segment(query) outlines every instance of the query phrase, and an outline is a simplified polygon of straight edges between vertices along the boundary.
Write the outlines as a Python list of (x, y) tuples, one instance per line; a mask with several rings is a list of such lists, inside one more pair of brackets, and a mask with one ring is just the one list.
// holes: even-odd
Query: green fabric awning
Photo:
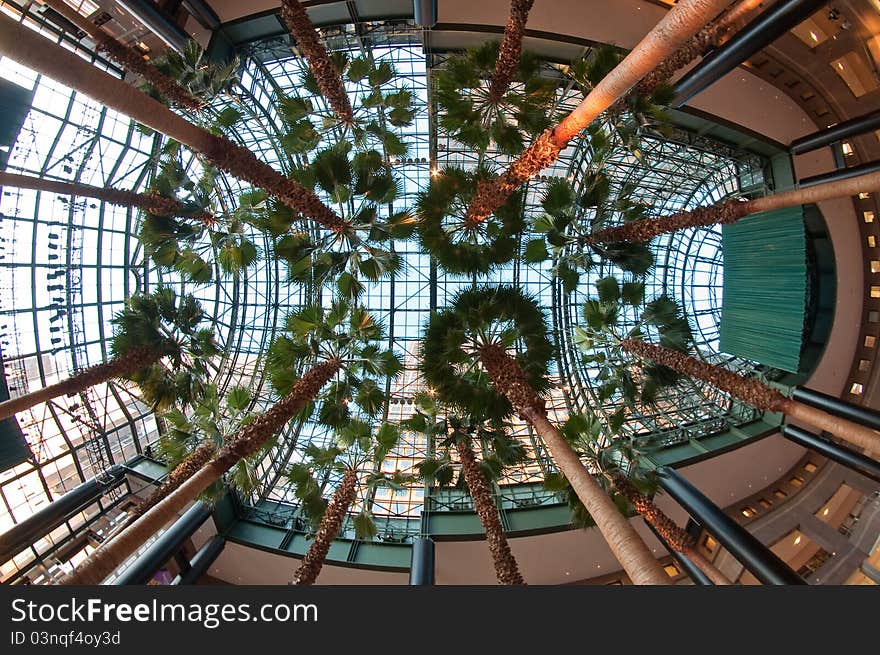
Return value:
[(745, 217), (736, 224), (722, 227), (722, 247), (724, 262), (722, 316), (720, 330), (720, 351), (790, 372), (798, 372), (802, 344), (806, 305), (807, 256), (803, 209), (799, 206)]

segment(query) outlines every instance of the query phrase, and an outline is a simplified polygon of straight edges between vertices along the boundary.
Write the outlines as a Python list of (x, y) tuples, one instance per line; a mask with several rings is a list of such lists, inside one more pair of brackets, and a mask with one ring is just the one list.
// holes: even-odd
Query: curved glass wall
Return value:
[[(138, 214), (95, 201), (6, 188), (0, 201), (4, 241), (0, 246), (0, 319), (6, 374), (13, 394), (43, 386), (106, 357), (111, 318), (129, 294), (167, 283), (180, 289), (182, 283), (146, 263), (137, 240)], [(127, 384), (109, 383), (74, 398), (60, 398), (19, 415), (34, 460), (0, 474), (0, 533), (60, 494), (111, 465), (147, 451), (162, 426)], [(9, 171), (105, 186), (142, 190), (161, 150), (161, 140), (87, 98), (4, 60), (1, 74), (35, 91), (34, 103), (9, 160)], [(641, 159), (623, 150), (613, 153), (608, 170), (616, 193), (635, 184), (637, 199), (657, 215), (694, 207), (768, 185), (762, 159), (680, 130), (664, 137), (647, 137)], [(213, 363), (220, 388), (243, 384), (257, 392), (257, 409), (276, 400), (261, 374), (261, 362), (271, 338), (289, 311), (304, 302), (303, 289), (289, 281), (285, 263), (266, 256), (238, 278), (215, 277), (210, 285), (187, 285), (214, 318), (223, 356)], [(431, 72), (445, 57), (424, 53), (419, 32), (400, 22), (341, 26), (323, 30), (330, 47), (358, 53), (368, 49), (378, 61), (390, 61), (397, 71), (396, 86), (412, 89), (419, 111), (404, 136), (410, 151), (392, 163), (403, 189), (392, 209), (409, 208), (434, 173), (448, 165), (474, 165), (471, 153), (435, 129), (430, 90)], [(391, 385), (387, 418), (395, 422), (412, 414), (412, 396), (424, 388), (417, 374), (420, 334), (431, 310), (444, 307), (474, 279), (443, 274), (412, 238), (392, 244), (404, 265), (395, 279), (368, 285), (362, 300), (385, 326), (389, 344), (403, 359), (406, 371)], [(570, 328), (580, 320), (581, 307), (599, 277), (622, 272), (605, 263), (583, 274), (575, 293), (565, 294), (548, 263), (528, 266), (518, 261), (502, 267), (480, 282), (517, 284), (543, 303), (560, 345), (549, 406), (557, 421), (586, 405), (607, 416), (617, 410), (619, 400), (598, 401), (595, 371), (583, 363), (570, 341)], [(718, 352), (722, 267), (719, 230), (698, 230), (664, 236), (653, 243), (657, 263), (646, 280), (648, 298), (664, 292), (681, 302), (692, 321), (700, 353), (742, 369), (752, 366)], [(286, 38), (254, 44), (242, 52), (241, 82), (232, 100), (217, 101), (215, 111), (230, 101), (243, 115), (232, 136), (282, 171), (289, 165), (276, 146), (281, 124), (273, 106), (279, 95), (302, 96), (302, 62), (292, 55)], [(672, 444), (755, 419), (758, 414), (701, 385), (689, 383), (667, 392), (652, 412), (642, 408), (629, 412), (622, 433)], [(294, 497), (283, 476), (287, 464), (300, 460), (306, 443), (329, 443), (333, 435), (313, 422), (290, 426), (258, 467), (259, 493), (243, 500), (244, 511), (255, 519), (288, 525), (295, 513)], [(467, 506), (467, 498), (414, 485), (398, 490), (380, 490), (368, 500), (380, 530), (377, 539), (395, 541), (417, 532), (427, 493), (435, 508)], [(523, 423), (514, 428), (530, 455), (526, 462), (508, 472), (498, 491), (506, 500), (527, 497), (531, 504), (559, 502), (538, 485), (553, 465), (547, 453)], [(587, 145), (578, 142), (528, 187), (526, 212), (538, 217), (541, 197), (551, 177), (568, 177), (577, 187), (592, 159)], [(386, 471), (410, 472), (431, 446), (415, 434), (405, 434), (398, 448), (379, 466)], [(215, 198), (221, 208), (234, 208), (245, 187), (235, 179), (220, 177)], [(575, 106), (581, 95), (568, 89), (560, 94), (559, 107)], [(264, 255), (272, 250), (265, 236), (250, 234)], [(489, 162), (500, 167), (509, 159), (490, 152)], [(196, 172), (199, 163), (191, 154), (185, 164)], [(325, 494), (333, 493), (335, 479), (325, 480)], [(19, 564), (9, 562), (2, 576), (10, 576)], [(361, 90), (350, 86), (355, 101)]]

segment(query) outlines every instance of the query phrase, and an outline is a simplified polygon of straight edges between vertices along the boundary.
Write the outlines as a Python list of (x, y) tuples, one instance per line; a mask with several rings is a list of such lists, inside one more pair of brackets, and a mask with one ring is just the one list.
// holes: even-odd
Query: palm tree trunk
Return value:
[(584, 466), (577, 454), (554, 426), (548, 420), (543, 401), (532, 389), (519, 365), (499, 345), (489, 345), (482, 348), (480, 358), (496, 390), (506, 396), (522, 418), (530, 423), (549, 450), (558, 468), (566, 478), (593, 519), (620, 564), (635, 584), (669, 584), (669, 579), (647, 546), (630, 523), (618, 510), (613, 501)]
[(314, 191), (283, 175), (261, 160), (249, 150), (187, 121), (160, 103), (126, 83), (102, 71), (4, 15), (0, 13), (0, 54), (85, 94), (102, 104), (178, 141), (200, 153), (215, 167), (265, 190), (304, 216), (337, 233), (343, 231), (347, 225), (333, 210), (322, 203)]
[(511, 7), (503, 38), (499, 48), (499, 52), (489, 92), (489, 103), (498, 104), (510, 86), (515, 71), (519, 63), (522, 47), (522, 41), (529, 12), (535, 0), (511, 0)]
[(635, 339), (624, 339), (620, 342), (624, 350), (689, 376), (703, 381), (761, 410), (781, 413), (828, 432), (869, 452), (880, 445), (880, 433), (867, 427), (836, 416), (786, 397), (781, 393), (756, 379), (747, 379), (736, 373), (700, 360), (683, 353), (655, 344)]
[(204, 103), (197, 99), (173, 80), (165, 75), (133, 49), (118, 42), (99, 26), (94, 24), (61, 0), (44, 0), (42, 1), (89, 35), (97, 44), (99, 51), (104, 52), (114, 61), (127, 70), (141, 76), (166, 98), (180, 106), (193, 110), (200, 110)]
[(342, 122), (349, 125), (354, 123), (354, 112), (340, 75), (327, 51), (320, 41), (316, 29), (298, 0), (281, 0), (281, 16), (303, 53), (323, 95)]
[(763, 0), (742, 0), (739, 4), (726, 13), (712, 21), (690, 39), (671, 56), (665, 59), (636, 85), (634, 92), (641, 94), (650, 94), (656, 87), (669, 81), (678, 70), (682, 69), (701, 56), (710, 48), (717, 47), (725, 35), (761, 4)]
[(205, 442), (198, 447), (176, 466), (158, 488), (153, 491), (148, 497), (144, 499), (131, 511), (125, 523), (126, 527), (131, 524), (166, 497), (173, 492), (194, 475), (214, 457), (217, 451), (216, 443), (210, 442)]
[(465, 479), (471, 496), (474, 501), (476, 512), (486, 532), (486, 536), (493, 562), (498, 582), (505, 585), (525, 585), (516, 560), (511, 551), (488, 485), (476, 459), (475, 454), (469, 442), (457, 440), (456, 445)]
[(333, 541), (339, 533), (345, 518), (356, 497), (357, 485), (357, 472), (353, 469), (348, 469), (326, 508), (317, 532), (313, 541), (301, 563), (294, 574), (294, 585), (314, 585), (325, 561), (331, 545)]
[(148, 347), (136, 347), (130, 349), (123, 355), (106, 362), (90, 367), (60, 382), (8, 400), (0, 402), (0, 419), (4, 419), (59, 396), (76, 394), (96, 385), (112, 379), (126, 378), (157, 361), (162, 354)]
[(669, 545), (674, 550), (687, 556), (715, 585), (730, 585), (732, 582), (694, 548), (694, 539), (659, 509), (654, 502), (643, 494), (623, 475), (615, 475), (613, 481), (615, 486), (626, 499), (647, 522), (651, 524)]
[(730, 0), (680, 0), (667, 14), (641, 41), (616, 68), (597, 84), (582, 102), (554, 128), (546, 131), (495, 181), (478, 186), (467, 212), (468, 221), (481, 222), (504, 203), (510, 195), (526, 181), (554, 162), (569, 141), (662, 61), (671, 55), (706, 24), (723, 10)]
[[(0, 171), (0, 187), (11, 187), (74, 196), (94, 198), (113, 205), (139, 208), (149, 213), (161, 216), (182, 216), (185, 209), (185, 203), (153, 193), (139, 193), (131, 191), (100, 187), (78, 183), (52, 180)], [(210, 225), (216, 218), (209, 212), (202, 212), (188, 217)]]
[(880, 172), (872, 172), (851, 178), (823, 183), (808, 188), (791, 190), (747, 201), (730, 199), (709, 206), (658, 218), (641, 219), (615, 227), (599, 230), (588, 236), (584, 243), (647, 242), (659, 235), (690, 228), (705, 227), (716, 224), (732, 224), (745, 216), (794, 206), (818, 203), (823, 201), (857, 195), (862, 192), (880, 190)]
[(728, 586), (733, 585), (732, 581), (698, 551), (695, 545), (689, 545), (681, 552), (685, 556), (701, 571), (707, 576), (714, 585), (719, 586)]
[(296, 382), (290, 392), (272, 408), (249, 423), (230, 439), (217, 455), (172, 493), (159, 502), (109, 542), (103, 544), (75, 570), (63, 578), (58, 584), (99, 584), (117, 568), (155, 533), (178, 516), (181, 511), (242, 458), (254, 454), (309, 402), (313, 400), (322, 387), (336, 374), (340, 367), (340, 360), (331, 360), (315, 366)]

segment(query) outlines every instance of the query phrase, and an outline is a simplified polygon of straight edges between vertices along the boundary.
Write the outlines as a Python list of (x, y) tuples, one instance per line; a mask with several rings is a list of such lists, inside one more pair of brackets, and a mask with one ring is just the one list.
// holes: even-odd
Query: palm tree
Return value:
[(178, 298), (170, 288), (159, 288), (154, 293), (131, 296), (124, 309), (111, 320), (116, 330), (110, 348), (112, 357), (109, 361), (90, 367), (60, 382), (0, 403), (0, 418), (8, 417), (59, 396), (80, 393), (93, 386), (115, 379), (129, 380), (138, 385), (145, 401), (157, 408), (167, 407), (178, 399), (188, 402), (198, 394), (208, 376), (207, 361), (218, 352), (211, 328), (198, 328), (207, 317), (198, 301), (191, 294)]
[(726, 35), (755, 11), (762, 4), (763, 0), (740, 0), (739, 3), (720, 16), (710, 22), (692, 37), (669, 57), (665, 59), (639, 82), (630, 93), (652, 94), (659, 86), (667, 84), (674, 74), (687, 66), (710, 49), (718, 46)]
[[(399, 429), (389, 423), (383, 423), (372, 438), (370, 422), (352, 418), (348, 423), (336, 429), (336, 445), (324, 449), (310, 443), (304, 450), (305, 461), (289, 466), (287, 477), (293, 483), (296, 496), (300, 499), (302, 511), (313, 525), (317, 523), (314, 539), (293, 577), (293, 583), (299, 585), (311, 585), (315, 583), (334, 539), (339, 535), (345, 519), (358, 497), (359, 472), (365, 470), (372, 462), (373, 468), (362, 484), (361, 512), (353, 520), (356, 537), (363, 540), (370, 539), (376, 535), (377, 529), (369, 508), (369, 498), (373, 490), (379, 486), (388, 486), (393, 489), (402, 489), (412, 478), (397, 472), (390, 474), (383, 473), (380, 468), (382, 462), (396, 447), (400, 437)], [(342, 477), (330, 501), (325, 503), (321, 495), (320, 485), (314, 476), (315, 472), (323, 472), (325, 477), (332, 471), (341, 473)]]
[(554, 127), (543, 132), (508, 169), (492, 183), (481, 186), (470, 205), (468, 215), (474, 222), (483, 220), (505, 201), (507, 197), (533, 176), (554, 162), (570, 141), (613, 103), (622, 96), (661, 61), (673, 53), (728, 4), (728, 0), (681, 0), (668, 13), (616, 68), (607, 75), (576, 108)]
[(198, 180), (191, 180), (179, 158), (180, 145), (173, 142), (165, 145), (167, 157), (160, 161), (158, 172), (150, 182), (154, 192), (169, 197), (186, 196), (185, 205), (189, 212), (206, 218), (197, 222), (148, 213), (142, 219), (138, 236), (146, 252), (158, 267), (177, 270), (184, 279), (203, 284), (212, 281), (215, 262), (224, 275), (236, 276), (259, 260), (259, 252), (255, 244), (245, 233), (246, 224), (254, 222), (254, 217), (265, 214), (266, 193), (259, 191), (247, 191), (239, 195), (238, 207), (230, 211), (216, 213), (211, 209), (212, 197), (215, 192), (217, 170), (206, 167)]
[(580, 271), (590, 271), (598, 262), (609, 261), (636, 276), (644, 276), (654, 264), (654, 255), (646, 243), (594, 244), (589, 238), (593, 228), (619, 216), (631, 219), (642, 214), (644, 207), (631, 201), (625, 189), (615, 201), (610, 199), (610, 185), (606, 176), (596, 173), (584, 183), (585, 191), (579, 198), (567, 179), (557, 178), (548, 183), (541, 205), (545, 214), (534, 222), (533, 231), (540, 234), (524, 245), (523, 261), (528, 264), (536, 264), (551, 258), (553, 263), (552, 272), (558, 276), (567, 292), (573, 292), (580, 284)]
[[(578, 452), (582, 459), (586, 459), (611, 491), (616, 490), (664, 539), (674, 550), (686, 556), (717, 585), (730, 585), (730, 581), (700, 553), (693, 538), (670, 519), (656, 506), (649, 496), (655, 494), (658, 486), (655, 474), (641, 467), (641, 461), (650, 450), (619, 434), (622, 422), (620, 417), (615, 414), (608, 423), (603, 423), (592, 409), (583, 413), (570, 416), (563, 426), (561, 432)], [(569, 502), (573, 507), (575, 517), (584, 513), (569, 495)], [(561, 485), (556, 485), (567, 492)]]
[[(676, 385), (684, 375), (701, 380), (758, 409), (785, 414), (829, 432), (870, 452), (880, 443), (880, 433), (868, 428), (791, 399), (757, 379), (744, 377), (737, 373), (687, 354), (692, 347), (692, 331), (678, 304), (664, 295), (647, 303), (636, 325), (623, 334), (616, 327), (621, 304), (639, 305), (643, 302), (644, 286), (639, 283), (620, 286), (615, 278), (609, 277), (597, 281), (598, 299), (588, 300), (584, 306), (584, 325), (574, 327), (574, 342), (592, 358), (597, 347), (606, 349), (600, 356), (604, 365), (600, 397), (607, 398), (619, 390), (630, 405), (634, 405), (639, 381), (642, 387), (641, 398), (642, 403), (653, 403), (660, 387)], [(644, 339), (649, 332), (657, 332), (660, 342), (655, 344)], [(638, 361), (630, 361), (634, 355)]]
[(510, 12), (502, 41), (499, 47), (498, 57), (492, 79), (489, 95), (490, 103), (497, 104), (509, 87), (520, 59), (522, 47), (522, 41), (529, 12), (535, 0), (511, 0)]
[(354, 123), (354, 113), (339, 72), (324, 47), (320, 42), (318, 32), (298, 0), (281, 0), (281, 16), (303, 53), (316, 80), (322, 94), (342, 122), (350, 125)]
[[(510, 549), (488, 481), (499, 478), (504, 467), (522, 461), (526, 453), (521, 443), (509, 437), (507, 424), (480, 423), (446, 412), (444, 419), (437, 418), (441, 409), (432, 397), (424, 393), (415, 396), (417, 411), (401, 425), (405, 428), (424, 434), (431, 444), (436, 442), (442, 454), (428, 457), (417, 466), (421, 477), (429, 483), (449, 484), (454, 476), (451, 452), (454, 448), (461, 466), (459, 485), (464, 481), (473, 501), (476, 512), (484, 529), (498, 582), (507, 585), (525, 584), (517, 563)], [(482, 443), (491, 443), (492, 454), (478, 462), (472, 443), (475, 437)]]
[[(119, 43), (99, 26), (88, 20), (62, 0), (42, 0), (49, 6), (69, 21), (88, 34), (91, 39), (95, 41), (99, 52), (104, 52), (114, 61), (127, 70), (140, 76), (145, 80), (163, 96), (181, 107), (192, 110), (200, 110), (205, 102), (195, 97), (187, 90), (182, 87), (172, 78), (166, 75), (150, 62), (144, 59), (143, 55), (132, 48)], [(195, 45), (198, 49), (198, 44), (191, 41)]]
[[(253, 396), (249, 390), (243, 387), (232, 387), (222, 399), (215, 385), (209, 385), (188, 416), (185, 408), (175, 408), (161, 414), (161, 421), (170, 426), (154, 446), (154, 454), (169, 465), (171, 471), (158, 488), (129, 511), (125, 526), (129, 525), (177, 489), (215, 457), (218, 451), (245, 422), (254, 418), (245, 411), (252, 405)], [(252, 461), (259, 458), (259, 453), (237, 463), (228, 479), (236, 489), (245, 494), (251, 493), (257, 484)]]
[[(203, 108), (217, 96), (239, 83), (238, 71), (240, 66), (239, 58), (235, 55), (221, 65), (209, 58), (205, 52), (195, 40), (188, 40), (182, 53), (169, 48), (159, 57), (152, 59), (152, 65), (167, 78), (173, 80), (201, 103)], [(161, 92), (147, 82), (144, 90), (161, 100)], [(235, 100), (235, 96), (230, 96), (230, 100)]]
[(341, 296), (355, 301), (364, 289), (361, 278), (373, 282), (392, 277), (401, 267), (400, 259), (394, 252), (380, 246), (396, 238), (404, 238), (411, 233), (412, 219), (408, 211), (393, 212), (386, 218), (381, 216), (381, 208), (389, 206), (398, 196), (399, 184), (377, 150), (360, 151), (351, 156), (351, 143), (342, 142), (317, 152), (301, 178), (306, 187), (317, 188), (335, 202), (339, 214), (347, 224), (346, 230), (312, 236), (306, 232), (291, 233), (294, 216), (274, 210), (255, 226), (275, 237), (275, 255), (287, 262), (290, 278), (301, 283), (312, 283), (314, 290), (331, 281), (335, 282)]
[(1, 171), (0, 176), (0, 187), (28, 189), (43, 192), (74, 196), (94, 198), (110, 204), (126, 207), (135, 207), (149, 213), (162, 217), (181, 216), (207, 223), (213, 221), (213, 214), (209, 211), (198, 209), (189, 204), (161, 194), (153, 190), (143, 193), (104, 187), (99, 187), (78, 183), (52, 180)]
[(880, 445), (880, 433), (867, 427), (833, 415), (785, 396), (757, 379), (744, 377), (737, 373), (659, 344), (647, 342), (639, 338), (628, 338), (621, 341), (621, 346), (624, 350), (683, 374), (703, 381), (758, 409), (785, 414), (792, 419), (803, 421), (821, 430), (826, 431), (871, 453)]
[(686, 557), (716, 585), (732, 585), (730, 579), (715, 567), (698, 549), (694, 538), (663, 513), (649, 497), (640, 491), (636, 484), (624, 474), (620, 473), (613, 476), (613, 483), (615, 487), (644, 519), (660, 534), (669, 546)]
[(293, 384), (286, 396), (264, 413), (249, 422), (226, 443), (211, 460), (181, 485), (107, 543), (98, 548), (72, 572), (60, 580), (58, 584), (99, 584), (154, 534), (177, 516), (182, 510), (242, 459), (258, 452), (291, 419), (308, 406), (326, 383), (339, 369), (339, 361), (328, 360), (314, 366)]
[(727, 199), (713, 205), (680, 212), (664, 217), (639, 219), (623, 225), (598, 230), (587, 238), (590, 243), (646, 242), (661, 234), (692, 228), (704, 227), (717, 224), (733, 224), (745, 216), (795, 206), (817, 203), (827, 200), (857, 195), (861, 192), (880, 190), (880, 173), (872, 172), (846, 179), (822, 183), (806, 188), (786, 191), (750, 200)]
[[(513, 156), (521, 153), (528, 139), (534, 138), (550, 126), (548, 113), (556, 98), (556, 82), (541, 75), (541, 62), (532, 55), (507, 52), (505, 57), (499, 52), (498, 43), (490, 41), (481, 46), (450, 57), (435, 76), (434, 94), (439, 108), (438, 126), (459, 142), (478, 153), (480, 163), (492, 143), (502, 153)], [(503, 82), (504, 88), (495, 85), (496, 73), (504, 57), (506, 68), (510, 62), (509, 56), (515, 56)], [(510, 84), (514, 76), (518, 83), (511, 89)], [(492, 82), (486, 82), (491, 74)]]
[[(532, 426), (545, 444), (559, 469), (569, 481), (624, 569), (636, 584), (667, 584), (668, 578), (638, 534), (584, 466), (577, 454), (555, 426), (550, 423), (540, 392), (547, 388), (547, 369), (554, 347), (547, 337), (545, 319), (536, 302), (510, 286), (468, 290), (458, 295), (452, 308), (432, 315), (425, 333), (422, 368), (426, 380), (444, 401), (480, 417), (503, 416), (515, 411)], [(514, 357), (506, 352), (518, 343), (522, 348)]]
[(493, 176), (483, 167), (471, 172), (455, 167), (447, 167), (431, 177), (427, 190), (419, 194), (416, 207), (418, 237), (422, 249), (433, 256), (449, 274), (486, 274), (494, 267), (508, 262), (515, 256), (518, 236), (526, 226), (523, 217), (523, 194), (517, 193), (508, 198), (487, 220), (477, 223), (470, 222), (463, 211), (481, 183), (491, 180)]
[[(63, 580), (61, 584), (98, 584), (104, 579), (152, 535), (176, 517), (183, 508), (240, 461), (257, 453), (296, 415), (307, 418), (314, 412), (314, 403), (318, 401), (317, 419), (321, 424), (338, 428), (350, 423), (352, 409), (372, 418), (380, 413), (386, 400), (377, 380), (397, 376), (403, 365), (393, 351), (384, 351), (378, 346), (384, 331), (369, 313), (344, 301), (336, 301), (327, 309), (315, 304), (307, 306), (287, 317), (286, 332), (272, 341), (266, 360), (267, 375), (274, 389), (282, 396), (281, 400), (264, 413), (249, 421), (221, 447), (215, 456), (177, 489), (146, 512), (105, 546), (98, 549), (72, 573)], [(322, 388), (337, 377), (323, 394), (318, 398)], [(308, 369), (300, 378), (297, 372)]]
[(189, 122), (150, 97), (82, 60), (4, 15), (0, 19), (0, 54), (85, 94), (102, 104), (184, 144), (200, 154), (213, 166), (270, 193), (298, 213), (330, 230), (341, 231), (346, 227), (345, 222), (320, 200), (315, 193), (293, 179), (281, 174), (246, 148)]

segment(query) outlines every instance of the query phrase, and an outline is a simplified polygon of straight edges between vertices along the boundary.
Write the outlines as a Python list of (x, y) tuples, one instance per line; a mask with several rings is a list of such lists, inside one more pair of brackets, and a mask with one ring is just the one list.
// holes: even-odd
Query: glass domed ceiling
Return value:
[[(245, 386), (256, 391), (258, 408), (276, 400), (262, 376), (262, 357), (288, 312), (305, 301), (304, 288), (288, 279), (285, 262), (265, 256), (238, 278), (215, 276), (211, 284), (184, 283), (146, 261), (137, 237), (138, 213), (95, 201), (5, 188), (0, 205), (3, 239), (0, 245), (0, 305), (5, 372), (14, 394), (43, 386), (106, 358), (111, 318), (130, 294), (164, 284), (196, 294), (214, 320), (223, 355), (213, 363), (218, 387)], [(144, 452), (159, 436), (159, 423), (131, 386), (113, 382), (76, 397), (63, 397), (18, 416), (35, 459), (0, 474), (5, 507), (0, 508), (0, 532), (48, 503), (47, 491), (61, 493), (109, 466)], [(9, 171), (118, 188), (145, 188), (162, 143), (104, 106), (4, 60), (0, 74), (34, 91), (33, 105), (9, 159)], [(646, 136), (640, 159), (623, 149), (614, 153), (607, 168), (616, 191), (634, 184), (636, 199), (658, 215), (706, 204), (765, 184), (762, 160), (684, 131), (673, 130), (668, 136)], [(403, 264), (395, 278), (368, 285), (361, 300), (384, 324), (389, 344), (403, 359), (406, 371), (392, 384), (387, 419), (402, 420), (412, 414), (412, 397), (424, 388), (417, 374), (420, 333), (432, 309), (445, 307), (459, 290), (474, 284), (474, 278), (445, 275), (411, 238), (392, 243)], [(392, 163), (402, 189), (390, 211), (410, 207), (435, 173), (447, 165), (475, 166), (475, 156), (436, 129), (436, 118), (429, 109), (429, 73), (445, 56), (424, 53), (419, 32), (405, 25), (367, 24), (373, 58), (394, 64), (397, 87), (412, 89), (418, 110), (414, 122), (403, 133), (409, 152)], [(605, 262), (582, 275), (577, 290), (566, 293), (546, 262), (531, 266), (517, 260), (476, 281), (514, 283), (541, 300), (559, 344), (550, 404), (558, 420), (586, 405), (609, 417), (621, 401), (598, 399), (596, 371), (582, 361), (569, 336), (597, 279), (622, 272)], [(703, 357), (722, 358), (738, 368), (750, 365), (717, 352), (722, 284), (720, 229), (665, 234), (652, 244), (657, 262), (646, 279), (648, 298), (666, 292), (685, 306)], [(292, 55), (285, 38), (255, 44), (241, 53), (241, 83), (232, 102), (245, 117), (233, 128), (233, 137), (282, 171), (288, 166), (274, 146), (280, 133), (274, 100), (280, 95), (304, 97), (302, 62)], [(623, 434), (653, 437), (668, 445), (753, 419), (754, 412), (699, 384), (688, 383), (665, 393), (653, 414), (642, 408), (628, 412)], [(294, 503), (282, 472), (309, 443), (329, 443), (334, 437), (327, 429), (310, 421), (290, 427), (258, 468), (261, 498)], [(416, 533), (426, 490), (419, 484), (400, 490), (380, 490), (371, 500), (380, 535)], [(592, 159), (588, 145), (579, 142), (527, 187), (526, 212), (537, 217), (547, 181), (567, 176), (577, 188)], [(553, 462), (524, 424), (515, 429), (527, 448), (530, 459), (508, 473), (501, 490), (523, 489), (543, 500), (551, 497), (537, 485)], [(383, 470), (409, 472), (429, 447), (414, 434), (406, 434), (395, 452), (381, 464)], [(361, 31), (349, 24), (324, 33), (331, 48), (359, 55)], [(220, 177), (215, 198), (219, 210), (237, 206), (239, 194), (249, 189), (233, 178)], [(582, 96), (575, 90), (560, 88), (559, 107), (574, 106)], [(250, 234), (264, 256), (273, 248), (265, 234)], [(501, 168), (511, 159), (490, 151), (489, 165)], [(185, 163), (196, 173), (199, 163), (192, 157)], [(364, 90), (348, 85), (354, 99)], [(214, 103), (220, 111), (228, 99)], [(533, 235), (523, 234), (522, 247)]]

